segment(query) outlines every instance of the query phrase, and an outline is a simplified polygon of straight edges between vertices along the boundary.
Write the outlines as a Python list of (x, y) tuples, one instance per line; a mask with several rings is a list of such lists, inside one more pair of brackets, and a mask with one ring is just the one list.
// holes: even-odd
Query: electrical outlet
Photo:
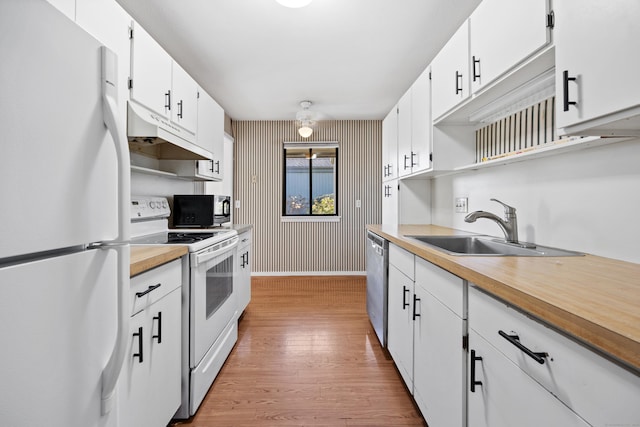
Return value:
[(239, 209), (241, 204), (240, 200), (235, 200), (235, 208), (238, 209)]
[(468, 211), (468, 198), (466, 197), (459, 197), (455, 198), (455, 212), (458, 213), (467, 213)]

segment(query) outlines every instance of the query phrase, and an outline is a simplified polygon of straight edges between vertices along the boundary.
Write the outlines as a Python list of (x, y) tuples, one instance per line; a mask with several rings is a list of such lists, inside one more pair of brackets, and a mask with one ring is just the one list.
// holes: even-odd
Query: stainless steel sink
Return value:
[(473, 235), (469, 236), (405, 236), (410, 238), (415, 239), (447, 254), (459, 256), (531, 256), (544, 257), (567, 256), (582, 256), (583, 254), (576, 252), (541, 246), (526, 243), (518, 244), (510, 243), (490, 236), (478, 235)]

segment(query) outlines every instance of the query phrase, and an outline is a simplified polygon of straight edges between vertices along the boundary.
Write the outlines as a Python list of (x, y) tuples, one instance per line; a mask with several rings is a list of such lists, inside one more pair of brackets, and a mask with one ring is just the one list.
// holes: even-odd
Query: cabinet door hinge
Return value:
[(128, 27), (129, 37), (129, 39), (133, 39), (134, 35), (134, 31), (132, 26)]
[(429, 80), (432, 80), (432, 74), (430, 70), (429, 75)]
[(430, 152), (429, 157), (429, 161), (432, 162), (433, 162), (433, 152)]
[(201, 92), (197, 91), (197, 99), (201, 98), (200, 97), (200, 93)]
[(546, 27), (553, 29), (555, 25), (555, 18), (554, 11), (550, 11), (549, 15), (548, 13), (547, 16), (547, 22)]
[(128, 89), (132, 89), (133, 87), (133, 82), (132, 78), (129, 78), (128, 81)]
[(468, 350), (469, 346), (469, 338), (468, 334), (467, 334), (462, 337), (462, 347), (464, 351)]

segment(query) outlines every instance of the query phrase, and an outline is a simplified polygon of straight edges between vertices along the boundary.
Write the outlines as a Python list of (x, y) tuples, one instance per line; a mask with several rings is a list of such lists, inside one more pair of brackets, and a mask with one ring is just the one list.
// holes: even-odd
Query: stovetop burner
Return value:
[(169, 232), (167, 236), (167, 243), (192, 243), (200, 241), (214, 237), (216, 233), (207, 232), (201, 233), (193, 232), (189, 233), (177, 232)]

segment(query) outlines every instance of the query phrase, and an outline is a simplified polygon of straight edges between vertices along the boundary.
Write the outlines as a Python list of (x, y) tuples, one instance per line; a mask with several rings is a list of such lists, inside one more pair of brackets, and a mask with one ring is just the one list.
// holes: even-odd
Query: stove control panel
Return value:
[(143, 219), (162, 218), (168, 218), (171, 211), (167, 199), (163, 197), (145, 196), (131, 196), (131, 212), (130, 217), (132, 221)]

